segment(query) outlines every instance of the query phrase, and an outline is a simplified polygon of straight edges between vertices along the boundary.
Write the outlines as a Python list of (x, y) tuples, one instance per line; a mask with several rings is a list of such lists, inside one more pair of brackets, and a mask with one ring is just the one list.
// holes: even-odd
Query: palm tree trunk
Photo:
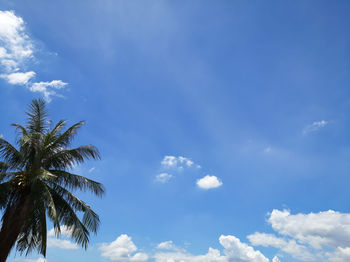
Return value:
[(5, 262), (12, 248), (16, 243), (18, 237), (25, 222), (26, 218), (31, 211), (33, 205), (31, 200), (28, 196), (21, 196), (19, 200), (13, 205), (6, 210), (3, 217), (3, 221), (0, 233), (0, 262)]

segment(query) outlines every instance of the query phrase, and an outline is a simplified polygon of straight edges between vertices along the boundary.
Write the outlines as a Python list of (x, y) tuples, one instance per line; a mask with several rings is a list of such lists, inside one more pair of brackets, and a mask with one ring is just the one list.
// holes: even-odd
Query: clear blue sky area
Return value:
[[(145, 261), (168, 262), (231, 262), (350, 261), (350, 32), (350, 1), (346, 0), (276, 0), (168, 1), (104, 0), (96, 1), (0, 0), (0, 133), (11, 142), (15, 142), (15, 133), (11, 123), (24, 123), (27, 106), (33, 98), (45, 97), (53, 120), (67, 119), (70, 125), (84, 119), (87, 123), (74, 141), (74, 145), (93, 144), (100, 149), (102, 161), (88, 161), (74, 171), (103, 183), (107, 194), (101, 199), (88, 194), (76, 193), (91, 205), (101, 218), (101, 226), (97, 236), (92, 236), (88, 250), (76, 248), (69, 238), (51, 239), (46, 262)], [(14, 252), (8, 262), (45, 261), (35, 253), (27, 257)], [(10, 47), (17, 44), (32, 51), (31, 55), (18, 54)], [(16, 63), (16, 68), (4, 65), (5, 58)], [(10, 42), (16, 32), (23, 43)], [(7, 57), (1, 55), (1, 46), (7, 50)], [(208, 252), (209, 247), (218, 251), (219, 255)], [(61, 85), (55, 86), (51, 80), (59, 80)]]

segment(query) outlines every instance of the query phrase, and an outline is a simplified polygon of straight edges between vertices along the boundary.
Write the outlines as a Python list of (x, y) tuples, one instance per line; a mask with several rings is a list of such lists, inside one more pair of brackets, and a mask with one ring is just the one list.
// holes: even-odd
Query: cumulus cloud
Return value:
[(255, 234), (249, 235), (248, 238), (251, 243), (255, 246), (274, 247), (279, 249), (297, 259), (299, 259), (305, 261), (311, 261), (315, 258), (313, 254), (309, 252), (309, 250), (304, 246), (299, 244), (293, 239), (288, 240), (288, 241), (282, 238), (277, 237), (272, 234), (256, 233)]
[[(61, 225), (63, 226), (60, 226), (60, 236), (66, 237), (70, 237), (72, 234), (72, 230), (66, 226), (65, 225)], [(52, 236), (56, 236), (56, 234), (54, 228), (52, 228), (52, 229), (48, 231), (47, 235), (51, 237)]]
[[(254, 250), (254, 248), (245, 243), (242, 243), (237, 237), (230, 235), (221, 235), (219, 241), (223, 249), (222, 251), (209, 247), (208, 252), (202, 255), (195, 255), (190, 253), (185, 250), (174, 245), (173, 241), (166, 241), (158, 244), (157, 249), (163, 251), (157, 251), (152, 254), (140, 253), (132, 254), (138, 251), (138, 250), (131, 238), (127, 235), (123, 234), (114, 241), (109, 244), (105, 243), (99, 248), (102, 252), (101, 255), (112, 260), (119, 261), (148, 261), (149, 259), (156, 262), (269, 262), (269, 259), (264, 256), (260, 251)], [(275, 260), (272, 262), (279, 262), (279, 260)]]
[(287, 210), (279, 211), (281, 210), (273, 210), (268, 220), (274, 230), (282, 235), (289, 236), (297, 240), (301, 243), (310, 245), (313, 249), (320, 249), (324, 246), (333, 247), (350, 247), (350, 214), (339, 213), (331, 210), (323, 212), (306, 214), (299, 214), (293, 215)]
[[(185, 251), (169, 252), (159, 252), (154, 255), (155, 262), (228, 262), (232, 261), (243, 262), (269, 262), (269, 259), (267, 258), (259, 251), (254, 250), (254, 248), (242, 242), (234, 236), (230, 235), (220, 235), (219, 241), (223, 248), (223, 252), (221, 254), (220, 250), (216, 249), (210, 247), (207, 254), (201, 255), (194, 255), (189, 253)], [(165, 242), (164, 246), (169, 246), (173, 243)]]
[(168, 182), (173, 176), (173, 175), (166, 173), (160, 173), (162, 174), (158, 174), (155, 179), (155, 182), (164, 183)]
[(330, 261), (343, 262), (350, 261), (350, 214), (337, 212), (331, 210), (317, 213), (301, 214), (292, 214), (287, 210), (273, 210), (269, 215), (268, 222), (279, 236), (274, 234), (256, 233), (248, 236), (250, 243), (254, 246), (274, 247), (285, 253), (289, 254), (296, 259), (303, 261)]
[(26, 32), (25, 24), (22, 18), (15, 15), (14, 11), (0, 11), (0, 77), (12, 85), (21, 85), (27, 87), (30, 91), (42, 93), (47, 101), (51, 101), (51, 96), (57, 95), (56, 90), (64, 87), (68, 84), (60, 80), (55, 80), (48, 82), (36, 82), (32, 81), (36, 74), (36, 72), (23, 70), (23, 68), (27, 68), (30, 63), (34, 58), (33, 54), (34, 52), (34, 44)]
[(206, 176), (200, 179), (198, 179), (196, 183), (198, 187), (202, 188), (203, 189), (209, 189), (216, 188), (222, 186), (223, 183), (215, 176), (207, 175)]
[(52, 248), (66, 249), (70, 250), (74, 249), (78, 249), (78, 245), (68, 240), (64, 239), (48, 238), (47, 241), (47, 247)]
[(305, 135), (311, 132), (314, 132), (320, 129), (321, 128), (325, 127), (328, 123), (327, 121), (323, 120), (319, 121), (317, 121), (312, 123), (312, 124), (309, 125), (304, 128), (302, 133)]
[(102, 252), (102, 256), (115, 261), (147, 261), (148, 259), (148, 255), (144, 253), (135, 253), (138, 249), (129, 236), (125, 234), (122, 234), (114, 241), (108, 244), (109, 243), (103, 243), (100, 248)]
[[(78, 245), (75, 243), (74, 243), (67, 239), (64, 239), (56, 238), (56, 234), (54, 228), (53, 228), (47, 232), (48, 239), (47, 240), (47, 246), (51, 248), (70, 249), (78, 249)], [(72, 230), (67, 227), (67, 226), (64, 225), (60, 227), (60, 235), (57, 237), (70, 238), (72, 234)]]
[(326, 254), (329, 258), (329, 262), (345, 262), (350, 261), (350, 247), (344, 248), (338, 247), (334, 253), (330, 253), (328, 251)]

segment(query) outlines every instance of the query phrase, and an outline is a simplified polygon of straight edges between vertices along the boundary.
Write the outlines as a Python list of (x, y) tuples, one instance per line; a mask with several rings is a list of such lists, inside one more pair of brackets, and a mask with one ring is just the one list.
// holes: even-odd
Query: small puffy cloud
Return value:
[(207, 175), (206, 176), (200, 179), (198, 179), (196, 183), (198, 187), (202, 188), (203, 189), (209, 189), (216, 188), (222, 186), (223, 183), (215, 176)]
[(94, 171), (95, 169), (95, 167), (93, 167), (89, 169), (88, 172), (90, 173)]
[(171, 241), (167, 241), (159, 243), (157, 246), (158, 249), (169, 250), (173, 250), (178, 251), (183, 249), (178, 248), (173, 242), (174, 241), (169, 240)]
[(101, 254), (102, 256), (115, 261), (147, 261), (148, 259), (148, 255), (144, 253), (134, 253), (138, 250), (136, 246), (128, 235), (124, 234), (122, 234), (114, 241), (110, 243), (103, 243), (100, 248), (102, 252)]
[(166, 173), (160, 173), (162, 174), (158, 174), (155, 178), (155, 182), (164, 183), (168, 182), (173, 176), (173, 175)]
[(27, 84), (29, 80), (35, 76), (35, 72), (31, 71), (25, 73), (19, 72), (14, 73), (6, 74), (0, 76), (8, 81), (8, 83), (15, 85), (23, 85)]
[(157, 245), (157, 248), (160, 249), (164, 249), (169, 250), (173, 249), (174, 245), (172, 241), (164, 241), (166, 242), (162, 242)]
[(33, 82), (32, 80), (36, 75), (35, 71), (22, 72), (23, 68), (27, 68), (30, 63), (34, 58), (33, 54), (34, 52), (34, 46), (32, 41), (26, 32), (25, 24), (22, 18), (18, 16), (17, 17), (13, 11), (0, 11), (0, 78), (5, 79), (10, 85), (21, 85), (26, 87), (33, 92), (39, 92), (43, 94), (45, 99), (49, 102), (51, 100), (51, 96), (57, 95), (56, 90), (63, 88), (68, 84), (60, 80), (54, 80), (50, 82)]
[(177, 156), (165, 156), (161, 162), (162, 167), (167, 168), (175, 168), (182, 169), (186, 167), (191, 167), (196, 166), (194, 167), (200, 168), (200, 166), (199, 165), (195, 165), (193, 161), (188, 158), (181, 156), (175, 157)]
[(305, 135), (311, 132), (314, 132), (320, 129), (321, 128), (325, 127), (328, 123), (327, 121), (323, 120), (319, 121), (317, 121), (312, 123), (312, 124), (309, 125), (304, 128), (302, 133)]

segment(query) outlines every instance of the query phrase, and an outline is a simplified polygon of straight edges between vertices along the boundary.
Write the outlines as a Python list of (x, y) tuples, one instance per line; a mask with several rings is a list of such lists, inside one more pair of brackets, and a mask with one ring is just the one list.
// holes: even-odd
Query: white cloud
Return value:
[(305, 261), (313, 261), (316, 257), (311, 253), (309, 251), (305, 246), (299, 244), (293, 239), (288, 240), (288, 241), (282, 238), (276, 237), (276, 236), (272, 234), (258, 233), (254, 233), (256, 234), (249, 235), (248, 238), (251, 243), (255, 246), (274, 247), (279, 249), (292, 256), (297, 259), (299, 259)]
[(162, 249), (171, 250), (175, 249), (175, 246), (171, 240), (169, 241), (167, 241), (159, 243), (157, 246), (158, 249)]
[(321, 128), (325, 127), (328, 123), (327, 121), (323, 120), (319, 121), (317, 121), (312, 123), (312, 124), (309, 125), (304, 128), (302, 133), (305, 135), (311, 132), (314, 132), (320, 129)]
[(344, 248), (338, 247), (334, 253), (326, 253), (326, 254), (329, 258), (329, 262), (346, 262), (350, 261), (350, 247)]
[(331, 210), (323, 212), (306, 214), (301, 214), (291, 215), (289, 210), (279, 211), (281, 210), (273, 210), (268, 220), (274, 230), (282, 235), (289, 236), (297, 240), (301, 243), (310, 245), (313, 249), (320, 249), (324, 246), (333, 247), (350, 247), (350, 214), (345, 214), (337, 212)]
[(234, 236), (230, 235), (221, 235), (219, 239), (220, 243), (224, 247), (223, 254), (217, 249), (209, 248), (208, 253), (204, 255), (193, 255), (185, 251), (169, 252), (159, 252), (154, 255), (155, 262), (229, 262), (233, 261), (242, 262), (268, 262), (269, 260), (259, 251), (254, 250), (251, 246), (241, 242), (239, 239)]
[(280, 237), (273, 234), (257, 233), (248, 236), (249, 241), (255, 246), (274, 247), (285, 253), (289, 254), (296, 259), (304, 261), (316, 261), (345, 262), (350, 261), (350, 214), (337, 212), (331, 210), (317, 213), (301, 214), (292, 215), (289, 210), (273, 210), (269, 215), (268, 221), (274, 230)]
[(162, 174), (158, 174), (155, 179), (155, 182), (164, 183), (168, 182), (173, 176), (173, 175), (166, 173), (160, 173)]
[[(114, 241), (108, 244), (109, 243), (103, 243), (100, 248), (102, 252), (101, 256), (117, 261), (147, 261), (148, 259), (148, 255), (144, 253), (135, 253), (138, 249), (137, 248), (130, 237), (126, 234), (122, 234)], [(133, 255), (134, 252), (135, 254)]]
[(177, 156), (165, 156), (161, 162), (162, 167), (167, 168), (175, 168), (182, 169), (186, 167), (194, 167), (200, 168), (200, 166), (199, 165), (195, 165), (193, 161), (188, 158), (181, 156), (175, 157)]
[(68, 84), (60, 80), (54, 80), (50, 82), (34, 82), (30, 81), (37, 75), (34, 71), (21, 72), (30, 63), (33, 58), (34, 46), (32, 41), (26, 32), (24, 21), (21, 17), (16, 16), (13, 11), (0, 11), (0, 77), (6, 80), (9, 84), (26, 86), (30, 91), (42, 93), (47, 101), (51, 101), (51, 96), (57, 95), (56, 90), (64, 87)]
[(59, 239), (53, 238), (48, 238), (47, 241), (47, 247), (51, 248), (68, 249), (72, 250), (73, 249), (78, 249), (78, 245), (68, 240)]
[(23, 85), (27, 84), (29, 80), (35, 76), (35, 72), (31, 71), (25, 73), (19, 72), (14, 73), (6, 74), (0, 76), (8, 81), (8, 83), (15, 85)]
[[(48, 239), (47, 240), (47, 246), (51, 248), (70, 249), (78, 249), (78, 245), (77, 244), (72, 242), (67, 239), (64, 239), (56, 238), (56, 236), (54, 228), (53, 228), (47, 232)], [(64, 225), (60, 227), (60, 233), (59, 237), (68, 238), (70, 238), (72, 234), (72, 230), (67, 227), (67, 226)]]
[(208, 189), (220, 187), (223, 183), (215, 176), (206, 175), (206, 176), (200, 179), (198, 179), (196, 183), (198, 187), (202, 188), (203, 189)]
[(90, 173), (94, 171), (95, 169), (95, 167), (93, 167), (89, 169), (88, 172)]
[(155, 262), (228, 262), (227, 258), (221, 255), (219, 250), (211, 248), (209, 248), (209, 250), (207, 254), (203, 255), (198, 255), (198, 256), (190, 254), (186, 252), (159, 252), (154, 255)]
[(46, 262), (48, 261), (44, 258), (40, 258), (36, 259), (24, 259), (20, 261), (27, 262)]
[(43, 82), (33, 83), (33, 84), (29, 86), (29, 90), (30, 90), (33, 92), (41, 92), (44, 96), (47, 101), (51, 101), (51, 99), (50, 97), (54, 95), (57, 95), (56, 91), (53, 90), (56, 89), (61, 89), (63, 88), (68, 84), (60, 80), (54, 80), (50, 82)]
[(280, 257), (275, 256), (274, 258), (273, 256), (272, 262), (281, 262), (279, 258)]
[[(72, 230), (67, 227), (68, 226), (62, 225), (64, 226), (60, 226), (60, 236), (69, 237), (71, 237), (72, 233)], [(54, 228), (52, 228), (52, 229), (48, 231), (47, 235), (50, 236), (56, 236)]]
[[(0, 53), (1, 63), (2, 65), (4, 60), (7, 64), (12, 64), (11, 68), (5, 68), (8, 69), (16, 70), (17, 66), (25, 60), (31, 57), (33, 52), (33, 45), (25, 31), (24, 23), (23, 19), (15, 15), (13, 11), (0, 11)], [(7, 61), (11, 61), (10, 63)]]

